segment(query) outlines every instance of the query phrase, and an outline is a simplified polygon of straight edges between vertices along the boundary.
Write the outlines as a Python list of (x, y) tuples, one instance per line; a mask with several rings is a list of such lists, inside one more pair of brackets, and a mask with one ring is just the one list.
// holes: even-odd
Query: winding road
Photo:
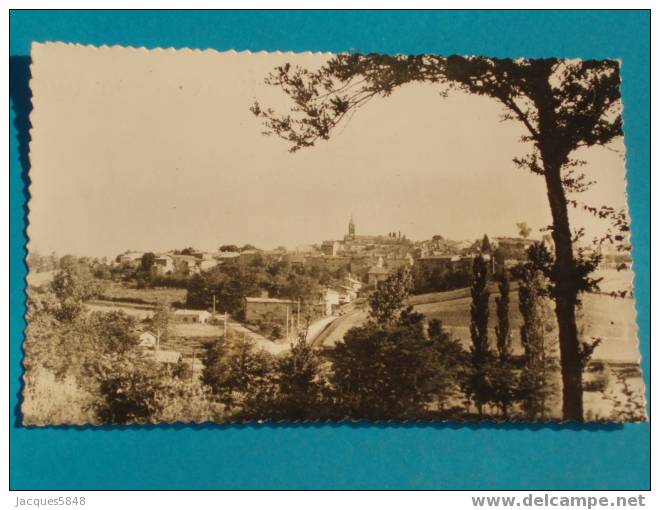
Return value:
[(362, 325), (367, 319), (368, 311), (358, 308), (356, 308), (333, 320), (315, 339), (311, 340), (314, 347), (321, 348), (332, 348), (338, 341), (342, 340), (347, 331), (354, 327)]

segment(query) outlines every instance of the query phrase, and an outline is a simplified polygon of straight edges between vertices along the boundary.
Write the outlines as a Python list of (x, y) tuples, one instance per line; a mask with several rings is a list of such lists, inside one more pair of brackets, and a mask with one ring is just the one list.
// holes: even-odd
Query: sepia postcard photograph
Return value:
[(648, 420), (636, 320), (628, 204), (620, 60), (500, 58), (482, 55), (254, 52), (97, 46), (51, 42), (31, 44), (27, 301), (21, 419), (26, 426), (284, 422), (519, 422), (525, 423), (638, 422)]

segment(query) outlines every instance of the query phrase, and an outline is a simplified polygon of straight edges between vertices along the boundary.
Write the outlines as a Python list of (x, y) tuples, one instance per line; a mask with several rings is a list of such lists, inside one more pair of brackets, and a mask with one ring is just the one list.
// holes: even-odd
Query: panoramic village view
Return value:
[[(535, 240), (525, 222), (518, 223), (519, 237), (488, 237), (457, 242), (439, 235), (415, 242), (399, 231), (373, 235), (360, 234), (351, 216), (344, 238), (295, 248), (263, 250), (252, 246), (223, 245), (215, 252), (202, 252), (190, 247), (161, 253), (126, 251), (112, 260), (82, 257), (30, 254), (27, 366), (32, 372), (23, 410), (28, 423), (53, 423), (234, 420), (283, 419), (475, 419), (485, 416), (495, 419), (547, 420), (561, 417), (556, 339), (548, 297), (543, 297), (543, 281), (529, 265), (529, 250), (548, 250), (551, 239)], [(584, 300), (584, 335), (601, 340), (585, 367), (585, 407), (589, 420), (636, 420), (644, 417), (643, 387), (634, 341), (633, 302), (629, 293), (618, 295), (631, 282), (630, 257), (613, 249), (602, 253), (599, 275), (612, 289), (591, 293)], [(483, 319), (492, 355), (488, 389), (478, 387), (471, 378), (471, 331)], [(386, 335), (375, 335), (368, 324), (402, 322)], [(474, 401), (476, 392), (483, 392), (483, 400)], [(72, 359), (79, 363), (72, 373)], [(620, 346), (630, 342), (628, 352)]]
[(614, 422), (646, 420), (646, 404), (636, 327), (618, 61), (494, 59), (487, 57), (155, 51), (47, 43), (33, 47), (30, 194), (26, 328), (22, 417), (26, 425), (345, 420), (441, 421)]

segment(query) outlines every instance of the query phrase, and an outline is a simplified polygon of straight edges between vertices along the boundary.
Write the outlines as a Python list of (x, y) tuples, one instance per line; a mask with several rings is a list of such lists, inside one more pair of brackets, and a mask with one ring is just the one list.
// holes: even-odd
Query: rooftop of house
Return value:
[(287, 300), (275, 298), (259, 297), (247, 297), (245, 298), (248, 303), (270, 303), (291, 304), (295, 304), (296, 302), (291, 300)]
[(175, 316), (176, 315), (210, 315), (209, 311), (203, 310), (183, 309), (179, 309), (174, 311)]

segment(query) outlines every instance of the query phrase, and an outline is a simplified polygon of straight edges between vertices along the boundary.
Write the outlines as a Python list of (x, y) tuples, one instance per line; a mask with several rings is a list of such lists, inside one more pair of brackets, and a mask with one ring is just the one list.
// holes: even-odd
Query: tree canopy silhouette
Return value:
[(422, 82), (437, 84), (440, 94), (447, 95), (452, 89), (493, 98), (505, 107), (504, 120), (516, 120), (524, 125), (526, 132), (522, 139), (531, 149), (525, 157), (513, 159), (516, 165), (544, 178), (553, 222), (550, 228), (555, 248), (553, 267), (550, 276), (559, 329), (563, 390), (563, 413), (566, 420), (583, 421), (582, 390), (582, 372), (576, 314), (580, 292), (593, 288), (598, 283), (588, 277), (595, 264), (593, 259), (583, 260), (582, 252), (574, 253), (573, 242), (582, 235), (571, 231), (567, 206), (579, 206), (599, 217), (611, 219), (619, 231), (627, 231), (627, 221), (621, 221), (621, 212), (607, 206), (591, 207), (579, 203), (571, 194), (585, 191), (591, 184), (579, 170), (583, 163), (574, 154), (577, 149), (607, 144), (622, 134), (619, 63), (614, 60), (518, 59), (425, 55), (340, 54), (330, 58), (320, 69), (312, 70), (287, 64), (276, 68), (266, 79), (266, 83), (281, 88), (294, 102), (289, 113), (280, 114), (256, 101), (250, 110), (263, 120), (268, 134), (275, 134), (290, 143), (292, 152), (312, 146), (319, 140), (327, 140), (336, 126), (374, 98), (389, 96), (395, 89), (409, 83)]

